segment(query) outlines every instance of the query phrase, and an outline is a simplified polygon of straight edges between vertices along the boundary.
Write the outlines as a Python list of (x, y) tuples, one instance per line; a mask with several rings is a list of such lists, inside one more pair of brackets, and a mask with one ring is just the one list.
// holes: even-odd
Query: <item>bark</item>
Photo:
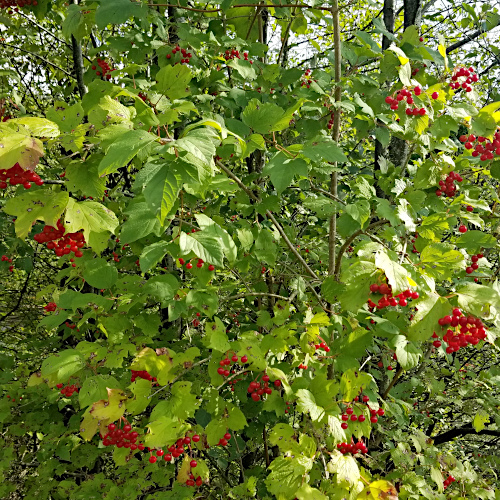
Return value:
[(419, 28), (421, 24), (422, 8), (422, 0), (404, 0), (404, 29), (406, 29), (410, 26), (415, 25)]

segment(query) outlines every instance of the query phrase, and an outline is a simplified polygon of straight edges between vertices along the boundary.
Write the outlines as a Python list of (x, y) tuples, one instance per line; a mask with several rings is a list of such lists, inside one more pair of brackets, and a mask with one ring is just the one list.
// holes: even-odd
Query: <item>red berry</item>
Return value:
[(464, 233), (467, 232), (467, 227), (464, 225), (460, 225), (459, 229), (458, 229), (460, 233)]
[(434, 99), (438, 99), (439, 95), (438, 92), (434, 92), (431, 94), (431, 98)]
[(150, 456), (149, 461), (152, 464), (156, 462), (157, 460), (158, 459), (154, 456)]
[(194, 436), (193, 434), (192, 441), (195, 442), (199, 442), (200, 440), (200, 436), (196, 434)]
[(342, 430), (343, 429), (347, 429), (348, 428), (348, 424), (345, 422), (344, 421), (341, 425)]
[(215, 270), (215, 266), (211, 264), (208, 266), (208, 270), (210, 271), (214, 271)]
[(189, 262), (186, 264), (186, 268), (188, 269), (191, 269), (193, 266), (191, 262)]
[(224, 439), (228, 441), (230, 440), (232, 436), (231, 435), (230, 433), (227, 433), (224, 435)]
[(195, 468), (197, 465), (197, 461), (195, 460), (191, 460), (190, 464), (191, 468)]
[(246, 362), (247, 364), (248, 359), (249, 358), (245, 355), (241, 357), (241, 362), (245, 364)]

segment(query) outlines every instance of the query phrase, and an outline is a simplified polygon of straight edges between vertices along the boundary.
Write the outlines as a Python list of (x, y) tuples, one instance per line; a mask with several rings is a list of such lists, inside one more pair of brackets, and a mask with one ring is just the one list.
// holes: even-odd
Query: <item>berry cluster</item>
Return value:
[(70, 254), (72, 251), (76, 257), (82, 257), (83, 253), (80, 249), (85, 246), (85, 239), (82, 232), (69, 233), (65, 233), (65, 229), (60, 219), (57, 222), (57, 229), (52, 226), (45, 225), (42, 232), (34, 235), (34, 240), (39, 243), (46, 243), (49, 250), (53, 249), (55, 253), (58, 257)]
[(357, 406), (362, 403), (367, 405), (371, 415), (370, 422), (373, 423), (378, 423), (378, 416), (382, 416), (386, 413), (381, 407), (377, 410), (370, 408), (368, 404), (369, 400), (369, 396), (363, 395), (365, 396), (356, 396), (353, 403), (350, 403), (345, 412), (341, 416), (342, 423), (341, 426), (344, 430), (348, 428), (348, 422), (354, 422), (358, 421), (362, 423), (366, 420), (365, 414), (355, 415), (353, 406)]
[(111, 78), (110, 72), (113, 71), (113, 70), (105, 60), (98, 58), (97, 59), (97, 64), (101, 70), (97, 69), (96, 65), (92, 65), (92, 70), (96, 71), (96, 76), (102, 76), (108, 80)]
[(321, 341), (323, 341), (319, 344), (315, 344), (315, 349), (318, 350), (322, 349), (323, 350), (328, 353), (329, 351), (330, 353), (330, 349), (323, 340), (323, 339), (320, 338)]
[(348, 453), (355, 455), (355, 454), (360, 453), (366, 454), (369, 451), (363, 441), (358, 441), (356, 444), (352, 438), (350, 444), (344, 442), (337, 444), (337, 449), (344, 455)]
[(301, 81), (301, 86), (303, 87), (310, 88), (310, 84), (312, 83), (313, 79), (311, 78), (311, 74), (312, 70), (311, 69), (307, 69), (305, 72)]
[(437, 196), (449, 197), (451, 198), (455, 196), (457, 186), (454, 181), (461, 182), (464, 180), (460, 175), (453, 171), (451, 171), (446, 177), (444, 181), (442, 180), (439, 181), (439, 188), (436, 192)]
[(308, 368), (308, 366), (303, 364), (302, 362), (301, 364), (299, 364), (298, 368), (303, 370), (307, 370)]
[(393, 298), (391, 286), (386, 283), (382, 283), (381, 285), (375, 283), (370, 285), (370, 292), (373, 293), (383, 294), (376, 304), (370, 299), (368, 299), (368, 305), (371, 310), (380, 309), (390, 306), (395, 306), (399, 305), (404, 307), (408, 305), (408, 299), (418, 299), (419, 295), (418, 292), (408, 289)]
[(497, 130), (492, 141), (482, 136), (477, 137), (472, 134), (468, 135), (461, 135), (459, 138), (464, 144), (465, 149), (470, 150), (474, 149), (471, 154), (474, 157), (480, 157), (480, 161), (487, 161), (493, 159), (495, 155), (500, 156), (500, 131)]
[[(233, 354), (231, 358), (227, 357), (219, 362), (219, 367), (217, 371), (218, 374), (226, 377), (230, 375), (230, 370), (224, 367), (230, 366), (232, 362), (233, 363), (237, 363), (240, 359), (236, 354)], [(241, 357), (241, 363), (244, 364), (248, 362), (248, 357), (245, 355)]]
[(22, 184), (25, 189), (31, 189), (31, 182), (33, 182), (38, 186), (43, 185), (43, 182), (38, 174), (29, 170), (24, 170), (17, 162), (14, 166), (8, 169), (0, 169), (0, 189), (6, 189), (9, 183), (12, 187), (13, 186)]
[(471, 265), (466, 268), (466, 273), (469, 274), (473, 273), (473, 272), (479, 268), (478, 260), (484, 256), (481, 252), (477, 254), (471, 256), (471, 261), (472, 261)]
[[(203, 266), (204, 262), (200, 257), (197, 262), (196, 267), (201, 269)], [(190, 260), (186, 265), (186, 269), (192, 269), (193, 265)], [(185, 262), (184, 258), (179, 258), (179, 264), (184, 267)], [(207, 267), (209, 271), (213, 271), (215, 270), (215, 266), (211, 264)]]
[(288, 401), (286, 401), (287, 409), (285, 410), (285, 414), (288, 414), (291, 410), (291, 405), (292, 405), (294, 404)]
[(56, 310), (57, 308), (57, 304), (53, 302), (49, 302), (48, 304), (44, 306), (45, 311), (50, 312), (52, 312)]
[[(388, 96), (385, 98), (385, 102), (390, 105), (390, 109), (394, 111), (398, 110), (400, 104), (406, 104), (407, 106), (405, 110), (406, 115), (411, 116), (422, 116), (426, 115), (426, 108), (411, 107), (414, 103), (414, 99), (411, 91), (403, 88), (403, 89), (396, 91), (392, 96)], [(413, 90), (413, 94), (418, 97), (422, 92), (421, 88), (417, 86)], [(430, 95), (432, 99), (438, 99), (439, 95), (436, 91)]]
[(131, 450), (135, 450), (139, 449), (141, 452), (145, 447), (143, 443), (136, 444), (139, 437), (139, 433), (132, 430), (132, 426), (127, 422), (122, 428), (118, 427), (115, 423), (108, 424), (108, 431), (104, 437), (103, 435), (103, 445), (107, 447), (110, 446), (115, 446), (118, 448), (130, 448)]
[(65, 385), (61, 383), (56, 385), (57, 388), (60, 389), (61, 394), (69, 398), (76, 392), (77, 393), (79, 392), (79, 388), (77, 385), (73, 384), (64, 386)]
[(419, 253), (420, 253), (415, 246), (416, 240), (418, 237), (418, 233), (415, 233), (414, 238), (412, 238), (411, 243), (413, 244), (412, 253), (418, 254)]
[(445, 479), (443, 483), (444, 489), (445, 489), (449, 486), (454, 482), (457, 480), (451, 475), (449, 475), (447, 479)]
[(167, 59), (171, 59), (173, 54), (175, 56), (176, 53), (180, 52), (182, 57), (181, 58), (179, 62), (178, 60), (175, 64), (177, 64), (180, 62), (180, 64), (187, 64), (189, 63), (191, 58), (193, 57), (191, 52), (186, 51), (186, 49), (182, 48), (182, 50), (178, 44), (173, 50), (172, 48), (172, 52), (173, 53), (165, 55)]
[[(447, 344), (446, 353), (449, 354), (456, 352), (461, 348), (465, 347), (469, 344), (476, 345), (482, 340), (486, 340), (486, 330), (481, 320), (472, 316), (464, 316), (458, 307), (452, 310), (452, 315), (446, 315), (437, 321), (442, 328), (449, 326), (455, 329), (448, 328), (443, 337), (443, 341)], [(434, 347), (439, 348), (442, 344), (435, 331), (432, 336), (435, 340), (432, 342)]]
[[(236, 49), (230, 49), (232, 50), (227, 50), (222, 54), (220, 54), (220, 57), (223, 57), (226, 61), (231, 60), (237, 58), (237, 59), (241, 59), (240, 52)], [(243, 55), (244, 60), (249, 61), (253, 65), (253, 61), (249, 60), (248, 57), (248, 52), (244, 52)]]
[[(37, 6), (39, 1), (35, 0), (0, 0), (0, 9), (4, 9), (13, 7), (18, 7), (22, 8), (28, 6)], [(12, 14), (12, 11), (9, 11), (8, 14)], [(17, 11), (17, 9), (16, 8), (13, 10)]]
[[(248, 386), (247, 391), (251, 396), (254, 401), (260, 401), (261, 397), (265, 394), (269, 395), (272, 394), (272, 387), (269, 386), (270, 377), (265, 372), (262, 377), (262, 384), (256, 380), (252, 381)], [(276, 379), (273, 383), (277, 390), (281, 385), (281, 381)]]
[(156, 382), (157, 378), (156, 377), (152, 377), (146, 370), (131, 370), (132, 373), (131, 378), (131, 382), (135, 382), (136, 378), (141, 378), (149, 381)]
[(460, 88), (464, 89), (467, 92), (471, 92), (472, 90), (471, 84), (478, 82), (479, 78), (475, 71), (473, 67), (455, 67), (452, 77), (452, 81), (449, 84), (451, 88), (456, 90)]
[[(5, 255), (2, 255), (1, 260), (3, 262), (7, 262), (11, 264), (12, 264), (12, 259), (11, 259)], [(14, 268), (14, 265), (10, 265), (9, 268), (9, 272), (13, 272)]]
[[(186, 485), (189, 486), (195, 486), (195, 485), (199, 487), (200, 486), (204, 483), (199, 475), (195, 480), (195, 476), (191, 473), (189, 474), (189, 478), (186, 482)], [(190, 464), (196, 463), (195, 459), (194, 461), (193, 459)], [(191, 465), (192, 468), (196, 466)]]

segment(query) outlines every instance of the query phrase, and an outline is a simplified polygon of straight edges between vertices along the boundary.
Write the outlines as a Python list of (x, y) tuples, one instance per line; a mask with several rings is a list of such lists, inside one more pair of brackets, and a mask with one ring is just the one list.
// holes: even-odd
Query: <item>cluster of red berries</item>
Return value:
[(416, 241), (416, 240), (418, 237), (418, 233), (415, 233), (414, 239), (413, 237), (411, 241), (411, 242), (413, 246), (412, 250), (412, 254), (413, 253), (417, 254), (420, 253), (417, 249), (415, 245)]
[(133, 431), (131, 425), (127, 423), (121, 428), (114, 423), (108, 424), (108, 431), (103, 438), (103, 445), (107, 447), (110, 446), (115, 446), (118, 448), (129, 448), (132, 450), (138, 450), (143, 451), (145, 447), (143, 443), (136, 444), (140, 434), (136, 431)]
[(446, 177), (444, 181), (442, 180), (439, 181), (439, 189), (435, 191), (437, 196), (450, 197), (450, 198), (455, 196), (457, 186), (454, 181), (461, 182), (464, 180), (457, 172), (451, 171)]
[(165, 55), (167, 59), (171, 59), (173, 54), (175, 56), (176, 53), (180, 52), (182, 57), (181, 58), (179, 62), (178, 60), (175, 64), (177, 64), (180, 62), (180, 64), (188, 64), (193, 56), (191, 52), (186, 51), (186, 49), (182, 48), (182, 50), (178, 44), (173, 50), (172, 48), (172, 52), (173, 53)]
[(231, 438), (231, 434), (228, 432), (226, 432), (223, 437), (223, 438), (220, 439), (218, 445), (224, 447), (228, 445), (229, 441)]
[(61, 383), (56, 385), (57, 388), (60, 389), (61, 394), (69, 398), (76, 392), (77, 393), (79, 392), (79, 388), (77, 385), (73, 384), (64, 386), (65, 385)]
[[(195, 476), (191, 473), (189, 474), (189, 478), (186, 482), (186, 485), (191, 487), (196, 485), (197, 486), (199, 487), (200, 486), (204, 483), (199, 475), (195, 480)], [(190, 462), (190, 464), (196, 463), (195, 459)], [(192, 468), (196, 466), (191, 465)]]
[(445, 479), (443, 483), (444, 489), (445, 489), (449, 486), (454, 482), (457, 480), (451, 475), (449, 475), (447, 479)]
[(116, 262), (120, 262), (120, 261), (119, 257), (117, 253), (113, 251), (112, 253), (113, 255), (113, 260)]
[(29, 170), (24, 170), (17, 162), (14, 166), (8, 169), (0, 169), (0, 189), (6, 189), (9, 183), (12, 187), (13, 186), (22, 184), (25, 189), (31, 189), (31, 182), (33, 182), (38, 186), (43, 185), (43, 182), (38, 174)]
[(230, 375), (230, 370), (224, 367), (230, 366), (232, 362), (233, 363), (237, 363), (237, 362), (241, 361), (242, 364), (246, 364), (248, 361), (248, 357), (245, 355), (241, 357), (241, 359), (235, 354), (233, 354), (231, 358), (227, 357), (219, 362), (219, 367), (217, 371), (218, 374), (226, 377)]
[[(411, 91), (405, 88), (398, 90), (394, 95), (385, 97), (385, 102), (390, 105), (390, 109), (394, 111), (398, 110), (400, 104), (404, 104), (408, 105), (405, 111), (406, 115), (411, 116), (422, 116), (426, 115), (426, 108), (411, 107), (414, 103), (414, 99)], [(413, 94), (418, 97), (422, 92), (421, 88), (417, 86), (413, 90)], [(436, 91), (430, 95), (432, 99), (438, 99), (439, 95)]]
[[(199, 258), (196, 265), (197, 268), (202, 268), (204, 263), (204, 261), (200, 258)], [(186, 265), (186, 269), (191, 269), (193, 266), (194, 265), (190, 262), (189, 261)], [(182, 267), (185, 263), (185, 261), (183, 258), (179, 258), (179, 263)], [(208, 267), (209, 272), (210, 271), (214, 271), (215, 270), (215, 266), (211, 264)]]
[(65, 324), (65, 326), (71, 329), (75, 329), (76, 328), (76, 324), (71, 324), (70, 322), (66, 321)]
[[(465, 347), (469, 344), (476, 345), (482, 340), (486, 340), (486, 330), (481, 320), (472, 316), (467, 316), (463, 315), (459, 308), (454, 308), (451, 315), (446, 315), (438, 320), (439, 325), (444, 328), (449, 326), (455, 329), (448, 328), (443, 337), (443, 341), (447, 344), (446, 353), (449, 354), (456, 352), (461, 348)], [(434, 347), (439, 348), (442, 344), (435, 331), (432, 336), (435, 340), (432, 342)]]
[[(241, 57), (240, 53), (237, 49), (233, 49), (229, 50), (229, 49), (219, 55), (222, 57), (227, 61), (230, 60), (237, 58), (237, 59), (241, 59)], [(244, 60), (249, 61), (253, 65), (253, 61), (249, 60), (248, 57), (248, 52), (243, 52), (243, 56)]]
[[(18, 7), (22, 8), (28, 6), (37, 6), (39, 1), (35, 0), (0, 0), (0, 9), (4, 9), (14, 7)], [(12, 14), (12, 11), (9, 11), (8, 14)], [(16, 8), (13, 10), (17, 12), (17, 9)]]
[(152, 377), (146, 370), (131, 370), (132, 373), (131, 378), (131, 382), (133, 382), (138, 378), (142, 378), (142, 379), (154, 382), (158, 381), (156, 377)]
[[(16, 400), (16, 399), (11, 397), (10, 395), (6, 395), (7, 400), (8, 399), (10, 399), (11, 402), (15, 402)], [(24, 397), (19, 397), (19, 401), (21, 401), (23, 398)]]
[(368, 305), (371, 310), (379, 309), (383, 309), (386, 307), (399, 305), (404, 307), (408, 305), (408, 299), (418, 299), (419, 295), (418, 292), (408, 289), (401, 293), (394, 298), (392, 294), (392, 287), (386, 283), (382, 283), (381, 285), (375, 283), (370, 285), (370, 292), (382, 294), (382, 297), (378, 301), (378, 303), (374, 303), (371, 299), (368, 299)]
[[(265, 394), (269, 395), (272, 394), (272, 387), (269, 386), (270, 377), (265, 372), (262, 377), (262, 384), (256, 380), (252, 381), (249, 385), (247, 389), (248, 394), (250, 394), (252, 399), (257, 402), (260, 401), (261, 397)], [(281, 381), (276, 379), (273, 383), (277, 390), (281, 385)]]
[(322, 339), (321, 338), (319, 339), (323, 341), (319, 344), (315, 344), (315, 349), (318, 350), (322, 349), (323, 350), (327, 352), (330, 352), (330, 349)]
[(48, 304), (44, 306), (44, 309), (48, 312), (52, 312), (56, 310), (57, 308), (57, 304), (53, 302), (49, 302)]
[(366, 454), (369, 451), (363, 441), (359, 441), (355, 444), (353, 438), (351, 438), (351, 443), (349, 444), (344, 442), (337, 444), (337, 449), (344, 455), (349, 453), (354, 455), (360, 453)]
[(452, 81), (449, 84), (451, 88), (456, 90), (460, 88), (464, 89), (467, 92), (471, 92), (472, 90), (471, 84), (478, 82), (479, 78), (475, 71), (473, 67), (455, 67), (452, 77)]
[(288, 401), (286, 401), (287, 409), (286, 407), (285, 414), (288, 414), (291, 410), (291, 405), (292, 405), (294, 404)]
[(466, 273), (469, 274), (473, 273), (473, 272), (479, 268), (478, 260), (484, 256), (481, 252), (477, 254), (471, 256), (471, 261), (472, 261), (471, 265), (466, 268)]
[[(356, 415), (352, 406), (348, 406), (345, 412), (341, 416), (342, 423), (341, 426), (344, 430), (348, 428), (348, 422), (354, 422), (358, 421), (362, 423), (366, 420), (365, 414)], [(373, 424), (378, 422), (378, 416), (382, 416), (386, 413), (381, 407), (377, 410), (370, 408), (368, 404), (369, 400), (369, 396), (363, 395), (365, 396), (356, 396), (352, 405), (366, 404), (371, 414), (370, 421)]]
[(307, 370), (308, 368), (308, 366), (303, 364), (302, 362), (301, 364), (299, 364), (298, 368), (303, 370)]
[[(379, 361), (377, 364), (377, 365), (379, 368), (383, 368), (384, 366), (384, 365), (383, 361)], [(397, 356), (395, 352), (394, 352), (392, 356), (392, 359), (395, 361), (397, 361)], [(387, 367), (388, 372), (389, 371), (392, 371), (393, 369), (392, 365), (389, 364)], [(412, 318), (413, 314), (410, 318), (411, 320)]]
[[(167, 453), (162, 449), (156, 449), (156, 456), (151, 455), (148, 462), (153, 463), (157, 462), (157, 457), (163, 457), (164, 461), (171, 462), (175, 458), (177, 458), (182, 455), (185, 451), (184, 446), (189, 446), (192, 440), (195, 443), (200, 441), (200, 437), (197, 433), (191, 437), (187, 435), (183, 438), (179, 438), (176, 443), (168, 447), (167, 448)], [(151, 452), (153, 450), (149, 449), (147, 450)], [(190, 467), (196, 467), (197, 463), (196, 465)]]
[[(12, 259), (11, 259), (5, 255), (2, 255), (1, 260), (3, 262), (7, 262), (12, 264)], [(10, 265), (9, 268), (9, 272), (13, 272), (14, 268), (14, 265)]]
[(471, 154), (474, 157), (480, 157), (480, 161), (487, 161), (493, 159), (495, 154), (500, 157), (500, 131), (497, 130), (492, 141), (482, 136), (477, 137), (472, 134), (468, 135), (461, 135), (459, 138), (464, 144), (465, 149), (470, 150), (474, 149)]
[[(83, 253), (80, 249), (85, 246), (85, 240), (83, 232), (65, 233), (65, 229), (60, 219), (57, 222), (57, 228), (45, 225), (42, 232), (34, 235), (34, 240), (39, 243), (46, 243), (47, 248), (50, 250), (54, 250), (55, 254), (59, 257), (70, 254), (72, 251), (77, 258), (82, 257)], [(75, 267), (74, 262), (72, 267)]]
[(110, 72), (113, 71), (113, 70), (105, 60), (98, 58), (97, 59), (97, 63), (100, 69), (99, 71), (96, 66), (97, 65), (92, 65), (92, 70), (96, 71), (96, 76), (102, 76), (108, 80), (111, 78)]
[(312, 83), (313, 79), (311, 78), (311, 74), (312, 70), (311, 69), (307, 69), (305, 72), (301, 81), (301, 86), (303, 87), (310, 88), (310, 84)]

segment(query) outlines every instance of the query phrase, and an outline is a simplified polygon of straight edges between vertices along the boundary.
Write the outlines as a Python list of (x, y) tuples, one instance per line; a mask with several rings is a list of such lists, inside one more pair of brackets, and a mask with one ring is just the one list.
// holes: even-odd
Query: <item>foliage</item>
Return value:
[[(423, 39), (415, 25), (389, 33), (370, 3), (355, 4), (364, 25), (342, 10), (342, 74), (335, 76), (335, 49), (329, 27), (336, 18), (330, 4), (258, 8), (231, 2), (169, 6), (156, 2), (112, 0), (66, 4), (41, 0), (3, 11), (0, 129), (2, 336), (0, 343), (0, 497), (5, 498), (77, 499), (90, 498), (171, 499), (211, 498), (308, 499), (373, 498), (499, 498), (500, 380), (499, 356), (500, 296), (498, 251), (500, 116), (494, 69), (476, 66), (478, 51), (452, 53), (465, 45), (447, 17), (427, 9), (420, 30), (434, 30)], [(498, 26), (499, 14), (485, 3), (480, 12), (460, 3), (461, 28), (486, 32)], [(315, 50), (311, 68), (298, 48), (302, 38)], [(272, 29), (282, 35), (281, 49), (264, 35)], [(382, 51), (381, 34), (392, 43)]]

